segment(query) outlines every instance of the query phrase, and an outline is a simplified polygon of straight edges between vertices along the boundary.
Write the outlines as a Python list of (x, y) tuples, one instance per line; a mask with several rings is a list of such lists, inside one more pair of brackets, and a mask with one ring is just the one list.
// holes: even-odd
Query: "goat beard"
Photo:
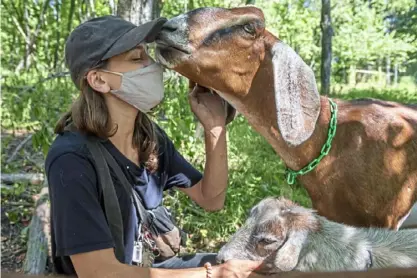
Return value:
[(267, 276), (275, 274), (281, 273), (283, 272), (279, 269), (275, 267), (270, 267), (268, 266), (269, 264), (273, 266), (273, 263), (264, 263), (266, 262), (262, 263), (261, 267), (258, 268), (253, 271), (255, 273), (263, 276)]
[(262, 259), (258, 257), (259, 258), (252, 258), (252, 260), (262, 260), (262, 264), (256, 269), (253, 272), (260, 275), (267, 276), (276, 274), (284, 272), (282, 270), (275, 266), (275, 259), (277, 255), (277, 251), (275, 251), (270, 254)]

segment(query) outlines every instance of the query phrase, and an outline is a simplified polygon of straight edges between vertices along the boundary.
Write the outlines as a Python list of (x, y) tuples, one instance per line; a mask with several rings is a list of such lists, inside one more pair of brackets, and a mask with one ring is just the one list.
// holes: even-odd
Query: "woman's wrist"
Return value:
[(206, 134), (217, 139), (226, 131), (226, 129), (225, 125), (220, 125), (218, 126), (204, 127), (204, 130)]
[(206, 271), (206, 276), (204, 277), (208, 278), (212, 278), (213, 276), (213, 269), (211, 265), (212, 264), (208, 262), (204, 264), (204, 267)]
[(218, 278), (223, 277), (224, 274), (223, 271), (224, 264), (220, 264), (218, 265), (212, 266), (212, 271), (211, 278)]

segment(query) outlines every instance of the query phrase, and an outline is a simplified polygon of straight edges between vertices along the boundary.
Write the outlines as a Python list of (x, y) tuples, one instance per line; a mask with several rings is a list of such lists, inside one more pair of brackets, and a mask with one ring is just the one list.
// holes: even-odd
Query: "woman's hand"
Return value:
[(194, 113), (201, 123), (206, 130), (210, 130), (217, 127), (224, 127), (226, 119), (226, 114), (223, 100), (217, 94), (211, 93), (209, 89), (196, 85), (189, 95), (189, 100), (192, 112)]
[(212, 278), (220, 278), (222, 277), (227, 278), (263, 278), (264, 276), (253, 272), (262, 265), (262, 261), (237, 260), (230, 260), (222, 264), (213, 267), (213, 273)]

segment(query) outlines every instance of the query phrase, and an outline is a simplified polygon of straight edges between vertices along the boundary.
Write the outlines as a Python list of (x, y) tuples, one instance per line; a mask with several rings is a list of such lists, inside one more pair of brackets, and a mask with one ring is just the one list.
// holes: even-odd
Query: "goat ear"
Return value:
[(273, 56), (272, 61), (274, 80), (275, 98), (278, 127), (282, 137), (289, 145), (298, 146), (310, 137), (314, 130), (320, 111), (320, 97), (317, 88), (313, 71), (305, 63), (292, 48), (282, 42), (276, 42), (271, 51)]
[(290, 231), (287, 239), (284, 244), (277, 252), (275, 259), (275, 266), (279, 268), (280, 270), (285, 271), (290, 271), (294, 269), (297, 265), (302, 246), (307, 237), (307, 231)]

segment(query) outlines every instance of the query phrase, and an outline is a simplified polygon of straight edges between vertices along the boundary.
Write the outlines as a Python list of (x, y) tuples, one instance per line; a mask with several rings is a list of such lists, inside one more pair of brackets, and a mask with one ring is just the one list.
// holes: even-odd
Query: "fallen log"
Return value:
[(14, 186), (4, 184), (0, 184), (0, 188), (3, 189), (11, 190), (13, 187)]
[(1, 182), (7, 184), (11, 184), (19, 182), (26, 183), (34, 184), (35, 185), (39, 185), (43, 183), (45, 181), (44, 174), (40, 173), (14, 173), (10, 174), (1, 174)]
[(29, 227), (29, 231), (26, 256), (23, 266), (24, 273), (34, 275), (45, 274), (47, 263), (50, 262), (51, 252), (50, 221), (50, 207), (48, 189), (48, 185), (46, 181), (37, 198), (33, 216)]

